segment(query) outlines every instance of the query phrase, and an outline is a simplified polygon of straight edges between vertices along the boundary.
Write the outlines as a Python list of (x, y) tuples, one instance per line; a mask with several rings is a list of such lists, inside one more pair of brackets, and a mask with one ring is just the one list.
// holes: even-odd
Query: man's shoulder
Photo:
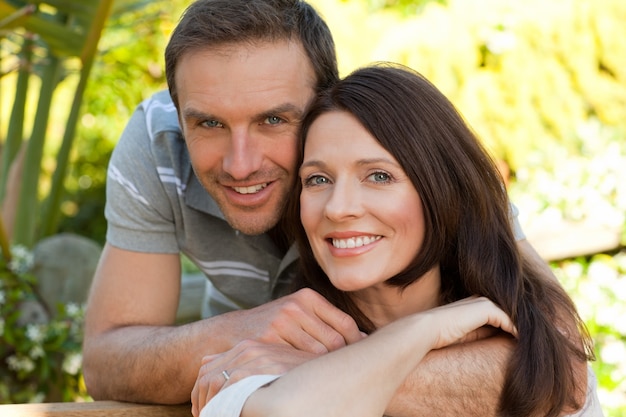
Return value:
[(167, 90), (163, 90), (153, 94), (153, 95), (143, 101), (139, 106), (144, 115), (147, 131), (152, 141), (159, 133), (166, 132), (173, 132), (179, 135), (181, 134), (181, 130), (178, 119), (177, 111), (169, 93)]

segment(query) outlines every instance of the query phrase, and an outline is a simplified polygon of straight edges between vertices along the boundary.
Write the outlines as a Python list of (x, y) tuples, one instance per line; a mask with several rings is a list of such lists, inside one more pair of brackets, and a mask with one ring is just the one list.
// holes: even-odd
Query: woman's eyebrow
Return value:
[(302, 169), (310, 167), (322, 167), (322, 168), (327, 166), (326, 163), (320, 160), (309, 160), (304, 162), (303, 162), (300, 167), (300, 169)]
[[(356, 165), (363, 166), (382, 163), (396, 166), (400, 165), (396, 162), (387, 158), (365, 158), (356, 161)], [(316, 167), (325, 167), (328, 165), (324, 161), (315, 159), (316, 160), (307, 160), (302, 163), (300, 168), (306, 168), (311, 166)]]

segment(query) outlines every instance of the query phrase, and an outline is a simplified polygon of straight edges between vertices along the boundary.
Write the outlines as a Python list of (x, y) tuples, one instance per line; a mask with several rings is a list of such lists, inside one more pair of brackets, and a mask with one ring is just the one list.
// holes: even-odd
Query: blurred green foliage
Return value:
[(24, 246), (13, 246), (10, 262), (4, 255), (0, 253), (0, 357), (4, 363), (0, 367), (0, 404), (52, 401), (72, 401), (89, 399), (81, 372), (84, 312), (83, 307), (76, 304), (60, 304), (51, 311), (37, 291), (36, 277), (32, 274), (33, 254)]
[[(331, 25), (339, 47), (339, 58), (344, 73), (371, 61), (390, 60), (405, 64), (421, 72), (450, 97), (496, 156), (506, 161), (514, 172), (525, 165), (529, 154), (537, 149), (548, 151), (555, 146), (577, 149), (576, 130), (590, 118), (597, 118), (602, 124), (613, 127), (623, 134), (626, 130), (626, 25), (626, 2), (619, 0), (556, 0), (548, 2), (533, 0), (518, 2), (495, 0), (452, 0), (445, 3), (430, 2), (418, 13), (407, 15), (388, 8), (372, 14), (362, 1), (344, 1), (314, 0)], [(348, 15), (350, 24), (345, 24)]]
[[(12, 87), (12, 100), (8, 127), (3, 135), (2, 152), (0, 160), (0, 201), (2, 205), (2, 214), (9, 226), (8, 235), (13, 242), (31, 247), (40, 239), (55, 231), (59, 215), (58, 209), (77, 123), (81, 108), (83, 94), (94, 60), (97, 55), (100, 36), (113, 8), (113, 0), (84, 0), (79, 6), (70, 2), (50, 2), (41, 4), (19, 0), (0, 0), (0, 36), (2, 51), (9, 51), (8, 55), (2, 57), (2, 62), (9, 61), (0, 71), (3, 78), (7, 75), (16, 80)], [(56, 151), (56, 166), (46, 193), (40, 193), (43, 151), (48, 146), (51, 109), (66, 108), (67, 119), (62, 124), (58, 119), (55, 123), (61, 142)], [(59, 105), (57, 90), (71, 72), (77, 75), (77, 81), (69, 94), (71, 105)]]
[(595, 342), (596, 361), (591, 364), (598, 379), (600, 400), (606, 417), (621, 417), (626, 415), (626, 319), (626, 305), (623, 301), (623, 295), (626, 290), (626, 249), (612, 253), (598, 254), (588, 257), (580, 257), (552, 263), (553, 270), (568, 292), (572, 295), (582, 317), (586, 319), (586, 324)]
[[(624, 0), (531, 0), (521, 1), (483, 0), (412, 1), (407, 0), (310, 0), (328, 21), (337, 43), (341, 74), (373, 61), (388, 60), (403, 63), (423, 73), (454, 102), (491, 151), (511, 168), (511, 195), (523, 215), (530, 219), (601, 220), (624, 228), (626, 208), (626, 4)], [(165, 88), (162, 54), (169, 34), (189, 0), (156, 1), (109, 23), (100, 43), (100, 56), (95, 63), (86, 93), (63, 209), (62, 231), (72, 231), (103, 242), (106, 225), (103, 217), (105, 168), (111, 151), (135, 106), (154, 91)], [(601, 400), (607, 417), (626, 416), (626, 314), (621, 296), (625, 293), (626, 271), (624, 251), (554, 262), (552, 267), (578, 305), (596, 343), (597, 362), (592, 364), (600, 383)], [(0, 78), (0, 128), (4, 123), (6, 81)], [(54, 170), (54, 151), (46, 151), (48, 173)]]
[(148, 3), (145, 7), (116, 16), (110, 20), (100, 44), (101, 54), (94, 66), (90, 82), (85, 93), (85, 106), (78, 132), (80, 139), (76, 141), (74, 152), (74, 163), (66, 183), (67, 193), (62, 204), (63, 217), (58, 232), (72, 232), (92, 238), (101, 243), (105, 241), (106, 225), (103, 213), (107, 163), (114, 146), (135, 107), (144, 99), (157, 90), (166, 88), (162, 56), (169, 33), (176, 22), (184, 3), (159, 0)]

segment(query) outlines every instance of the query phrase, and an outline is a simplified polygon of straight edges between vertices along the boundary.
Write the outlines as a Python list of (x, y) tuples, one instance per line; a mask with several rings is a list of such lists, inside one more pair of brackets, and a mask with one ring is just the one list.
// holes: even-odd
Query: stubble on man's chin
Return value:
[[(269, 210), (265, 208), (261, 209), (257, 207), (233, 207), (228, 204), (226, 197), (220, 194), (218, 190), (220, 186), (208, 188), (206, 184), (220, 184), (220, 178), (213, 176), (202, 178), (197, 177), (205, 189), (212, 197), (218, 206), (224, 218), (231, 228), (245, 235), (254, 236), (260, 235), (268, 232), (278, 224), (285, 212), (288, 202), (288, 195), (280, 195), (281, 200), (274, 209)], [(272, 173), (264, 175), (267, 177), (281, 177)], [(289, 189), (293, 189), (294, 178), (291, 185)], [(225, 173), (224, 177), (230, 179)]]
[(265, 215), (260, 218), (259, 217), (256, 209), (245, 210), (239, 209), (240, 212), (246, 212), (244, 213), (234, 213), (226, 214), (223, 209), (222, 212), (227, 222), (232, 228), (240, 233), (251, 236), (257, 236), (268, 232), (278, 224), (280, 217), (277, 213), (283, 213), (285, 208), (283, 203), (283, 207), (273, 211), (271, 215)]

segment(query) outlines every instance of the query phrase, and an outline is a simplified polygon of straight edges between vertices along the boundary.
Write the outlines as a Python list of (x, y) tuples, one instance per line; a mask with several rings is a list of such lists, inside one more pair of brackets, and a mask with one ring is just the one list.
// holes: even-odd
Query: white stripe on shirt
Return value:
[(110, 164), (108, 171), (108, 177), (114, 181), (118, 183), (125, 189), (129, 192), (130, 196), (134, 198), (144, 204), (150, 206), (149, 202), (142, 196), (132, 182), (126, 179), (118, 169), (114, 165)]

